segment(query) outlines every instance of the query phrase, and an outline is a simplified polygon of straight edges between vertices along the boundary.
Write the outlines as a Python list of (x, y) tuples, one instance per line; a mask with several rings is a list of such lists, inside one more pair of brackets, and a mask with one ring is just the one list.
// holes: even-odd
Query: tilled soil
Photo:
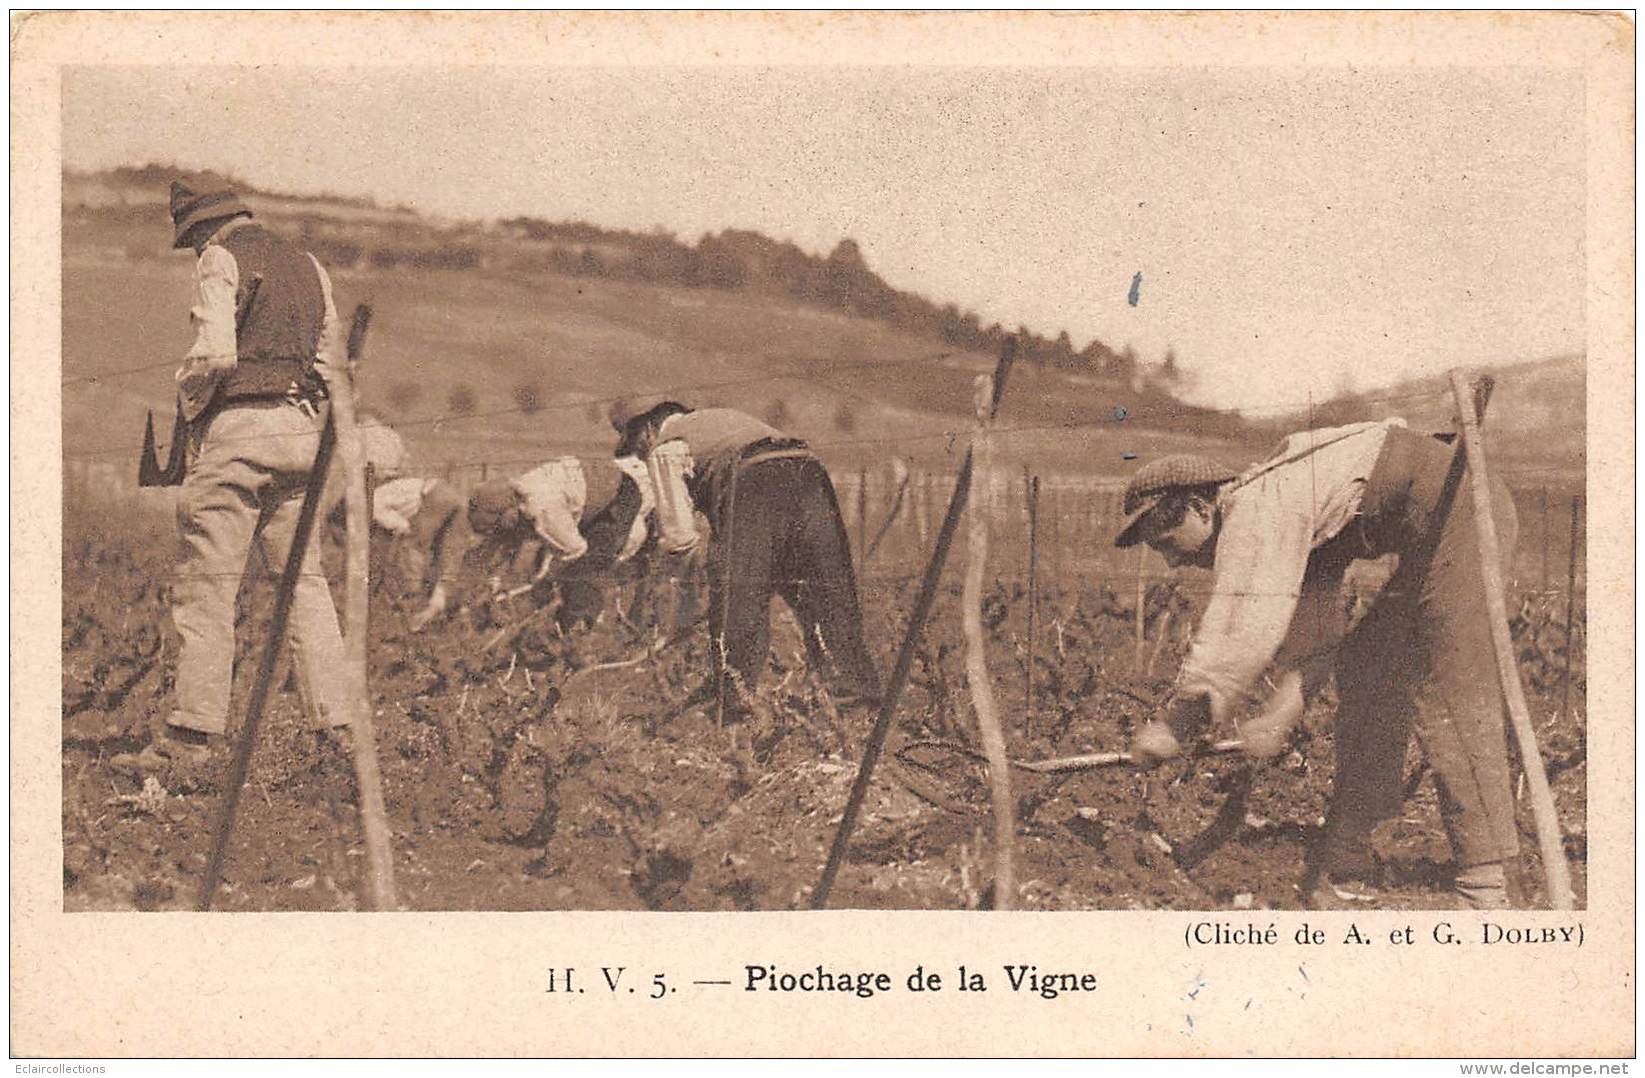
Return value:
[[(392, 572), (373, 598), (369, 678), (401, 906), (412, 909), (797, 909), (809, 905), (874, 716), (835, 704), (807, 673), (796, 629), (782, 611), (755, 720), (722, 728), (710, 708), (683, 706), (708, 669), (702, 628), (645, 662), (571, 676), (585, 666), (640, 656), (656, 638), (648, 609), (624, 608), (632, 586), (622, 587), (595, 628), (564, 637), (542, 616), (488, 649), (500, 629), (531, 610), (473, 609), (411, 635)], [(1315, 703), (1285, 754), (1256, 766), (1237, 756), (1192, 758), (1146, 774), (1119, 767), (1051, 777), (1016, 771), (1018, 907), (1039, 909), (1292, 908), (1330, 786), (1330, 698)], [(168, 610), (169, 537), (102, 533), (65, 523), (63, 754), (64, 905), (68, 910), (190, 908), (197, 897), (220, 808), (230, 749), (219, 745), (209, 766), (147, 787), (109, 767), (110, 756), (142, 746), (171, 707), (175, 645)], [(830, 904), (833, 908), (987, 908), (994, 904), (988, 795), (963, 672), (957, 572), (949, 573)], [(1148, 593), (1148, 641), (1138, 658), (1131, 605), (1097, 582), (1044, 595), (1038, 610), (1032, 709), (1024, 706), (1027, 601), (1016, 582), (1001, 581), (985, 600), (990, 667), (1016, 760), (1118, 750), (1163, 697), (1193, 611), (1181, 592), (1159, 585)], [(363, 862), (351, 766), (338, 749), (307, 730), (292, 678), (283, 675), (264, 721), (215, 907), (242, 910), (351, 910), (364, 903)], [(1555, 794), (1580, 901), (1586, 890), (1585, 698), (1579, 634), (1568, 718), (1561, 719), (1565, 634), (1559, 610), (1522, 607), (1514, 622), (1525, 682)], [(1442, 908), (1448, 904), (1449, 855), (1433, 792), (1414, 747), (1405, 813), (1378, 831), (1386, 908)], [(273, 604), (270, 581), (262, 575), (242, 589), (234, 715), (241, 714)], [(889, 671), (917, 580), (864, 587), (868, 637)], [(1542, 902), (1528, 803), (1522, 800), (1524, 900)]]

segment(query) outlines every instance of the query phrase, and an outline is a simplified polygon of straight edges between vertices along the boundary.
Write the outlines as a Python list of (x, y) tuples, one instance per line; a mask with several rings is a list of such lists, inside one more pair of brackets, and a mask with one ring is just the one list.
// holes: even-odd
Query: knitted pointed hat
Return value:
[(175, 230), (174, 248), (191, 246), (184, 240), (191, 229), (202, 222), (242, 215), (251, 216), (252, 212), (234, 192), (226, 189), (204, 194), (197, 193), (181, 181), (173, 181), (170, 193), (170, 211)]

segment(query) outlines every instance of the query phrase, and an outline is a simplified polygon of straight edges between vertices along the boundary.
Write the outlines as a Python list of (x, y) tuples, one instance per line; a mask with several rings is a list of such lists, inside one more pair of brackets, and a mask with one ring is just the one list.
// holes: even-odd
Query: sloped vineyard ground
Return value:
[[(499, 631), (525, 612), (477, 608), (411, 635), (392, 568), (373, 596), (370, 684), (402, 905), (414, 909), (794, 909), (809, 903), (873, 716), (835, 706), (806, 672), (796, 631), (781, 610), (757, 719), (723, 728), (708, 709), (681, 707), (706, 670), (706, 635), (701, 629), (642, 663), (572, 675), (584, 667), (645, 654), (657, 603), (636, 601), (635, 583), (622, 584), (595, 628), (566, 639), (540, 618), (498, 642)], [(160, 525), (112, 528), (71, 506), (64, 533), (62, 818), (66, 909), (186, 909), (198, 891), (219, 809), (229, 749), (220, 746), (210, 766), (149, 789), (110, 768), (110, 756), (141, 746), (171, 706), (175, 652), (166, 585), (173, 540)], [(1291, 908), (1331, 781), (1330, 699), (1314, 705), (1286, 754), (1255, 768), (1239, 757), (1206, 757), (1143, 774), (1122, 767), (1050, 777), (1017, 772), (1019, 906), (1038, 909)], [(976, 908), (993, 904), (986, 774), (965, 750), (976, 743), (964, 675), (955, 566), (949, 574), (830, 905), (841, 908)], [(1132, 604), (1098, 582), (1047, 590), (1037, 610), (1032, 708), (1025, 701), (1027, 596), (1004, 572), (985, 600), (990, 663), (1013, 757), (1023, 760), (1118, 749), (1163, 695), (1193, 612), (1185, 592), (1155, 584), (1146, 601), (1148, 640), (1137, 655)], [(217, 904), (239, 910), (349, 910), (361, 903), (363, 858), (349, 761), (305, 728), (299, 693), (283, 674), (264, 724)], [(1564, 600), (1522, 605), (1514, 623), (1523, 670), (1581, 899), (1586, 885), (1585, 698), (1579, 633), (1568, 717), (1563, 718)], [(1411, 749), (1412, 792), (1401, 815), (1377, 832), (1389, 908), (1438, 908), (1447, 904), (1448, 852), (1432, 789)], [(868, 637), (888, 671), (908, 613), (918, 567), (872, 566), (864, 587)], [(273, 589), (265, 573), (242, 590), (234, 715), (240, 715), (266, 630)], [(1523, 879), (1530, 903), (1542, 900), (1528, 802), (1522, 801)]]

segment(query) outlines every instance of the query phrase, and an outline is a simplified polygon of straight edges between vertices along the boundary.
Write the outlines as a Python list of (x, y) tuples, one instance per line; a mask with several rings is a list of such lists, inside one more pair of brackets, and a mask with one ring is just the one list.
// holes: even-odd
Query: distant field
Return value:
[[(993, 357), (965, 353), (937, 359), (941, 346), (872, 321), (742, 294), (543, 275), (527, 279), (475, 271), (362, 270), (333, 275), (344, 317), (358, 301), (370, 302), (375, 312), (361, 382), (365, 403), (399, 425), (427, 463), (492, 461), (504, 468), (554, 453), (607, 454), (613, 441), (604, 419), (606, 400), (627, 392), (674, 390), (688, 403), (740, 406), (815, 442), (830, 462), (855, 467), (899, 454), (921, 468), (956, 468), (968, 427), (972, 377), (992, 368)], [(169, 361), (188, 346), (189, 258), (137, 260), (71, 249), (66, 252), (63, 277), (65, 453), (134, 458), (146, 409), (169, 415), (173, 397)], [(1073, 388), (1062, 375), (1022, 367), (1014, 373), (1000, 421), (998, 451), (1002, 465), (1030, 464), (1043, 471), (1122, 474), (1133, 467), (1124, 457), (1199, 447), (1238, 462), (1254, 451), (1186, 433), (1142, 429), (1112, 419), (1115, 405), (1094, 387)], [(82, 377), (160, 363), (154, 370), (87, 383)], [(1067, 423), (1097, 424), (1072, 431)]]
[[(993, 366), (996, 356), (947, 348), (938, 337), (765, 290), (698, 287), (554, 272), (545, 262), (549, 248), (498, 224), (440, 222), (403, 210), (261, 193), (253, 202), (273, 227), (359, 268), (332, 271), (343, 316), (362, 300), (376, 310), (361, 381), (365, 403), (401, 428), (427, 469), (456, 464), (515, 471), (552, 454), (607, 455), (613, 440), (603, 418), (609, 399), (626, 393), (669, 391), (689, 404), (738, 406), (810, 440), (839, 474), (901, 457), (917, 470), (957, 470), (971, 420), (972, 379)], [(132, 465), (146, 408), (168, 414), (173, 402), (169, 366), (188, 344), (189, 255), (168, 253), (164, 185), (159, 178), (66, 175), (63, 221), (64, 452)], [(1128, 475), (1140, 461), (1172, 451), (1198, 450), (1237, 466), (1259, 458), (1282, 431), (1395, 415), (1428, 429), (1449, 428), (1452, 406), (1441, 378), (1409, 382), (1283, 416), (1275, 411), (1299, 402), (1275, 401), (1245, 429), (1232, 417), (1210, 417), (1227, 437), (1208, 437), (1160, 390), (1023, 362), (1015, 369), (1000, 418), (995, 453), (1002, 469), (1075, 477)], [(1519, 484), (1570, 496), (1584, 487), (1586, 379), (1579, 355), (1500, 368), (1487, 428), (1492, 459)], [(473, 253), (479, 261), (467, 269), (387, 267), (378, 255)], [(84, 377), (140, 366), (154, 369), (94, 383)]]

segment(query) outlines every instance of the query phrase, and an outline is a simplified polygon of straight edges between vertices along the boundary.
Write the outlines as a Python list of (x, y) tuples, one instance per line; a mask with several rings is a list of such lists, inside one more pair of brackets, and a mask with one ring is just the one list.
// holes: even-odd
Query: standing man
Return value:
[(714, 669), (708, 688), (719, 699), (722, 717), (747, 717), (751, 694), (764, 667), (769, 647), (771, 598), (779, 594), (796, 613), (813, 666), (831, 675), (841, 702), (873, 703), (881, 695), (877, 669), (863, 639), (859, 602), (848, 539), (828, 472), (805, 444), (739, 411), (721, 408), (695, 410), (664, 398), (639, 398), (615, 403), (609, 417), (620, 438), (617, 453), (645, 459), (657, 509), (659, 552), (665, 556), (689, 554), (699, 543), (693, 509), (707, 517), (715, 547), (709, 558), (709, 620)]
[[(1323, 836), (1310, 871), (1307, 898), (1315, 908), (1339, 908), (1375, 897), (1367, 886), (1374, 869), (1369, 840), (1373, 825), (1399, 811), (1406, 746), (1413, 726), (1436, 778), (1442, 817), (1455, 857), (1457, 897), (1468, 908), (1507, 907), (1507, 869), (1519, 856), (1501, 693), (1495, 669), (1464, 457), (1439, 438), (1410, 432), (1397, 420), (1302, 432), (1287, 439), (1276, 455), (1238, 477), (1214, 461), (1192, 456), (1170, 456), (1139, 469), (1125, 491), (1126, 524), (1115, 545), (1146, 543), (1171, 563), (1215, 570), (1212, 592), (1164, 720), (1149, 722), (1134, 735), (1132, 752), (1144, 763), (1173, 757), (1211, 721), (1223, 729), (1254, 698), (1253, 687), (1272, 666), (1272, 691), (1259, 715), (1239, 728), (1249, 751), (1261, 756), (1277, 752), (1304, 709), (1304, 694), (1324, 684), (1333, 650), (1339, 699), (1334, 738), (1337, 765)], [(1339, 587), (1350, 561), (1397, 553), (1399, 566), (1360, 624), (1349, 635)], [(1495, 481), (1492, 496), (1504, 558), (1512, 551), (1518, 523), (1507, 488)]]
[[(176, 249), (192, 249), (198, 257), (190, 318), (195, 336), (176, 377), (189, 432), (188, 468), (177, 502), (182, 552), (173, 585), (173, 615), (181, 641), (176, 680), (177, 702), (161, 734), (139, 754), (110, 761), (128, 771), (151, 773), (207, 761), (212, 738), (226, 731), (235, 644), (234, 611), (237, 592), (254, 542), (276, 569), (286, 561), (317, 449), (330, 385), (349, 375), (329, 278), (315, 258), (254, 222), (252, 213), (233, 191), (197, 192), (173, 182), (170, 199)], [(311, 542), (302, 559), (290, 616), (290, 632), (300, 674), (322, 727), (343, 727), (349, 722), (342, 641), (317, 542)]]

